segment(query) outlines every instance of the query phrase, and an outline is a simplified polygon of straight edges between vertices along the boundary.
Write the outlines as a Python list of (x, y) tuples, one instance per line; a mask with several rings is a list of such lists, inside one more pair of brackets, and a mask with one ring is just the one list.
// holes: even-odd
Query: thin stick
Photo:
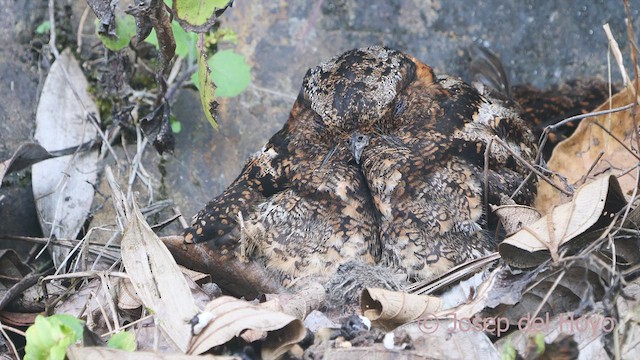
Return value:
[(48, 0), (48, 7), (50, 27), (50, 35), (49, 46), (50, 50), (56, 59), (60, 56), (60, 55), (56, 47), (56, 37), (55, 14), (55, 7), (54, 0)]
[(84, 25), (89, 14), (89, 6), (86, 6), (84, 10), (80, 19), (77, 32), (77, 36), (76, 40), (77, 44), (77, 52), (80, 53), (81, 51), (82, 45), (83, 31)]
[(548, 128), (552, 131), (557, 129), (559, 127), (564, 125), (569, 122), (586, 118), (599, 116), (627, 110), (632, 108), (637, 104), (632, 103), (616, 108), (583, 114), (570, 117), (555, 124), (547, 126), (545, 130)]
[(129, 323), (123, 326), (116, 330), (110, 331), (104, 334), (100, 335), (102, 337), (106, 337), (112, 335), (117, 332), (126, 330), (128, 328), (145, 321), (153, 317), (155, 315), (147, 315), (139, 319)]
[(545, 304), (546, 305), (551, 295), (558, 285), (559, 283), (566, 274), (566, 270), (562, 270), (562, 271), (558, 276), (541, 301), (531, 318), (537, 318), (537, 317)]
[(4, 309), (10, 302), (24, 291), (30, 287), (38, 283), (38, 281), (42, 276), (48, 272), (48, 271), (28, 275), (15, 284), (5, 292), (4, 296), (0, 300), (0, 310)]
[(561, 188), (557, 185), (549, 178), (524, 159), (519, 155), (514, 152), (503, 140), (496, 136), (492, 137), (500, 144), (515, 158), (522, 164), (542, 179), (547, 182), (552, 186), (567, 196), (571, 196), (573, 193)]
[(543, 152), (541, 151), (546, 144), (548, 137), (549, 132), (556, 130), (557, 128), (566, 124), (573, 121), (580, 120), (586, 118), (609, 114), (630, 109), (636, 104), (632, 103), (616, 108), (583, 114), (578, 115), (567, 118), (555, 124), (547, 126), (544, 130), (540, 140), (538, 144), (538, 147), (540, 150), (536, 158), (536, 163), (539, 163), (541, 161)]
[(638, 160), (640, 161), (640, 156), (634, 153), (634, 151), (630, 148), (622, 141), (619, 139), (602, 125), (596, 122), (593, 123), (600, 128), (606, 133), (610, 136), (622, 146), (633, 156)]
[(620, 70), (621, 74), (623, 78), (623, 84), (626, 88), (629, 85), (630, 81), (629, 77), (624, 66), (622, 54), (620, 50), (619, 46), (617, 42), (614, 38), (611, 31), (609, 24), (608, 23), (603, 25), (604, 31), (609, 43), (610, 49), (615, 59)]
[(483, 189), (484, 195), (484, 211), (486, 218), (487, 224), (489, 217), (490, 212), (489, 205), (489, 187), (488, 183), (489, 183), (488, 175), (489, 171), (490, 153), (491, 147), (493, 143), (493, 137), (489, 142), (485, 150), (484, 155), (484, 167), (483, 171), (484, 179)]
[(26, 333), (20, 331), (16, 329), (9, 327), (8, 327), (0, 322), (0, 331), (8, 343), (12, 351), (16, 357), (17, 359), (19, 357), (16, 346), (5, 331), (5, 328), (13, 331), (20, 334), (21, 335), (26, 338)]
[(579, 183), (584, 183), (587, 179), (589, 175), (594, 169), (601, 159), (605, 153), (604, 151), (601, 151), (597, 157), (587, 171), (581, 178), (578, 182)]

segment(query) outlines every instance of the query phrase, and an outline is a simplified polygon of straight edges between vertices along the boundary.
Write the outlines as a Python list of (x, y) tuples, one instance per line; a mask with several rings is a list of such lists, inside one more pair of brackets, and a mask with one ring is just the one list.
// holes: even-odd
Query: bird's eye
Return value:
[(394, 116), (398, 116), (399, 115), (403, 112), (405, 108), (405, 104), (403, 99), (401, 98), (396, 101), (394, 111)]

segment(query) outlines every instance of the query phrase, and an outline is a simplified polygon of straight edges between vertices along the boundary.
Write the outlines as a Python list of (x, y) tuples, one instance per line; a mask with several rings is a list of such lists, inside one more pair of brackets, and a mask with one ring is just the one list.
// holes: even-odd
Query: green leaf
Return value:
[[(176, 49), (175, 51), (177, 55), (183, 58), (187, 58), (191, 50), (191, 49), (195, 49), (195, 43), (197, 39), (197, 35), (195, 33), (187, 32), (176, 22), (174, 20), (171, 25), (172, 25), (172, 29), (176, 43)], [(153, 29), (150, 34), (145, 41), (153, 45), (157, 48), (159, 47), (157, 36), (155, 29)]]
[(54, 323), (57, 324), (63, 328), (69, 329), (72, 333), (77, 335), (76, 341), (82, 338), (84, 330), (84, 321), (80, 320), (75, 317), (71, 315), (63, 314), (53, 315), (47, 318)]
[[(128, 46), (129, 43), (136, 34), (136, 29), (135, 20), (133, 16), (126, 14), (118, 14), (116, 17), (116, 31), (117, 37), (113, 38), (108, 36), (98, 34), (98, 36), (105, 46), (112, 51), (118, 51)], [(98, 21), (96, 18), (96, 26)]]
[(50, 31), (51, 27), (51, 24), (48, 20), (43, 22), (36, 28), (35, 32), (39, 34), (43, 34)]
[(63, 360), (68, 346), (78, 341), (82, 338), (84, 322), (70, 315), (59, 314), (49, 317), (37, 316), (34, 324), (29, 327), (26, 332), (26, 337), (27, 343), (25, 347), (25, 355), (24, 359), (31, 360), (47, 359), (54, 360)]
[(196, 34), (191, 32), (187, 33), (175, 20), (172, 24), (172, 28), (174, 35), (176, 43), (176, 54), (183, 58), (187, 58), (191, 49), (195, 49), (195, 43), (197, 38)]
[(181, 122), (177, 120), (173, 119), (173, 117), (172, 116), (170, 123), (171, 128), (173, 133), (178, 134), (181, 132), (182, 128)]
[(541, 333), (537, 333), (535, 336), (534, 341), (537, 347), (536, 352), (537, 355), (540, 355), (544, 354), (545, 350), (545, 344), (544, 337), (545, 339), (545, 334)]
[(221, 97), (232, 97), (236, 96), (246, 89), (249, 84), (251, 79), (250, 72), (250, 67), (246, 62), (244, 57), (230, 50), (224, 50), (216, 53), (208, 60), (208, 64), (211, 70), (211, 77), (216, 86), (216, 96)]
[(109, 348), (119, 349), (132, 352), (136, 350), (137, 346), (136, 342), (135, 337), (132, 333), (126, 331), (122, 331), (113, 335), (109, 340), (107, 344)]
[(517, 357), (517, 351), (513, 345), (509, 342), (507, 342), (507, 344), (503, 347), (501, 355), (501, 360), (515, 360)]
[(218, 127), (216, 119), (213, 117), (216, 111), (217, 103), (215, 100), (216, 86), (213, 81), (211, 76), (211, 72), (206, 60), (206, 55), (203, 42), (204, 42), (204, 37), (201, 33), (197, 48), (198, 46), (198, 71), (192, 77), (194, 84), (197, 84), (204, 113), (207, 119), (216, 130)]
[(175, 0), (173, 8), (175, 12), (176, 17), (183, 21), (184, 21), (193, 26), (201, 26), (207, 24), (215, 15), (215, 10), (223, 8), (229, 3), (229, 0)]

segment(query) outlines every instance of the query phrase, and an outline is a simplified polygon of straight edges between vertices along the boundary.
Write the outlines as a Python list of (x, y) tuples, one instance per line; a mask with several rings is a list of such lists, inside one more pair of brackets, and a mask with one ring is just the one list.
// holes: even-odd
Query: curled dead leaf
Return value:
[(525, 227), (502, 242), (498, 248), (503, 259), (512, 266), (528, 268), (538, 265), (550, 258), (558, 260), (560, 247), (567, 244), (570, 250), (575, 250), (590, 241), (596, 239), (611, 222), (617, 212), (624, 208), (627, 204), (619, 184), (615, 176), (603, 176), (592, 182), (582, 186), (576, 192), (571, 202), (552, 208), (551, 212), (533, 224)]
[(250, 341), (259, 339), (263, 341), (261, 351), (262, 358), (269, 359), (274, 359), (285, 353), (295, 344), (303, 339), (307, 333), (302, 321), (292, 316), (280, 312), (276, 312), (227, 296), (223, 296), (212, 301), (206, 306), (204, 311), (209, 314), (210, 321), (199, 334), (193, 337), (188, 354), (201, 354), (212, 348), (226, 343), (235, 337), (243, 336)]
[(269, 294), (265, 295), (267, 301), (261, 304), (262, 308), (278, 311), (294, 316), (299, 319), (304, 320), (308, 314), (320, 307), (325, 300), (326, 295), (325, 288), (319, 283), (315, 282), (306, 286), (296, 293), (294, 294), (288, 294), (284, 293), (280, 294)]
[(496, 207), (492, 206), (492, 211), (499, 219), (507, 235), (508, 236), (518, 231), (523, 227), (534, 223), (541, 218), (541, 213), (536, 209), (528, 206), (520, 205), (504, 205)]
[(370, 319), (388, 327), (393, 327), (413, 321), (430, 314), (438, 312), (442, 307), (442, 302), (438, 297), (427, 295), (418, 295), (375, 288), (368, 288), (363, 291), (360, 302), (363, 315)]

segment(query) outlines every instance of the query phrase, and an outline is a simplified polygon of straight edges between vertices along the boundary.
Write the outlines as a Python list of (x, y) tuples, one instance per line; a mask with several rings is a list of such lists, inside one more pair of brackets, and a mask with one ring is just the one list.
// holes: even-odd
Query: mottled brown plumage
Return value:
[[(361, 156), (362, 169), (378, 212), (382, 248), (382, 263), (405, 272), (413, 279), (429, 279), (464, 261), (495, 251), (495, 244), (483, 229), (487, 223), (484, 208), (484, 179), (483, 168), (485, 151), (494, 136), (504, 140), (514, 152), (529, 160), (533, 159), (535, 146), (532, 134), (517, 112), (489, 94), (481, 94), (474, 88), (457, 79), (446, 76), (436, 77), (428, 66), (417, 63), (416, 79), (396, 97), (397, 108), (387, 128), (374, 128), (363, 134), (370, 138)], [(500, 194), (512, 194), (523, 181), (527, 172), (501, 145), (494, 141), (489, 152), (488, 195), (495, 203)], [(516, 196), (521, 203), (528, 203), (534, 198), (531, 184)]]
[[(225, 256), (242, 258), (263, 263), (270, 274), (287, 286), (311, 279), (327, 283), (341, 265), (353, 260), (365, 264), (381, 264), (416, 279), (430, 278), (465, 260), (493, 251), (496, 244), (481, 230), (485, 224), (483, 167), (485, 150), (495, 135), (525, 159), (533, 159), (535, 149), (533, 136), (512, 106), (453, 77), (435, 75), (430, 67), (403, 53), (380, 47), (370, 47), (345, 53), (309, 71), (305, 77), (302, 90), (283, 129), (274, 135), (263, 149), (250, 159), (239, 176), (222, 195), (212, 200), (196, 217), (193, 226), (184, 233), (186, 242), (206, 242)], [(494, 200), (502, 193), (512, 194), (527, 173), (504, 148), (494, 141), (490, 151), (488, 197)], [(532, 201), (532, 190), (530, 186), (520, 193), (518, 200), (525, 203)]]

